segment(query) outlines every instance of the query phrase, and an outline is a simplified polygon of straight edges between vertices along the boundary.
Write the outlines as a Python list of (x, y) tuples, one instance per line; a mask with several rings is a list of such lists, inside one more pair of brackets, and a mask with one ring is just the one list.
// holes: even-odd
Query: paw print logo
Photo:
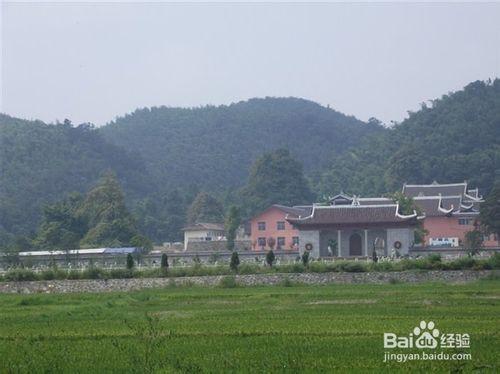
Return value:
[(415, 342), (415, 346), (420, 349), (425, 349), (427, 348), (432, 349), (436, 348), (438, 344), (438, 340), (435, 338), (438, 338), (440, 334), (439, 330), (435, 328), (435, 325), (433, 321), (425, 322), (427, 321), (421, 321), (419, 326), (415, 327), (413, 331), (414, 335), (416, 338)]

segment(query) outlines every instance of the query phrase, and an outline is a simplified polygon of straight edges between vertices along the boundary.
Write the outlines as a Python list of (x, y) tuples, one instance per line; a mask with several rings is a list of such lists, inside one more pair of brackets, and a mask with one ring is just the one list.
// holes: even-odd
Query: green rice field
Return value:
[[(41, 373), (56, 372), (79, 373), (125, 373), (202, 372), (211, 373), (232, 372), (260, 373), (277, 372), (383, 372), (389, 371), (446, 372), (500, 372), (500, 280), (491, 279), (462, 285), (430, 284), (344, 285), (310, 286), (285, 284), (281, 286), (221, 288), (175, 287), (127, 293), (93, 294), (66, 294), (0, 295), (0, 373)], [(471, 360), (384, 362), (383, 332), (391, 332), (407, 336), (422, 320), (433, 321), (441, 332), (466, 333), (470, 335), (470, 348), (448, 348), (446, 352), (471, 353)], [(407, 352), (401, 349), (392, 352)]]

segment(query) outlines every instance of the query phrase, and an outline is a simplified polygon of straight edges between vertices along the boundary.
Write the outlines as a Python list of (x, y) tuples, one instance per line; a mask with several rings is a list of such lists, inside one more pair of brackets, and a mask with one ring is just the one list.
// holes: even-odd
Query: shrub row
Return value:
[[(443, 262), (438, 255), (434, 255), (419, 259), (403, 259), (399, 261), (384, 262), (340, 261), (331, 262), (313, 261), (306, 264), (299, 262), (271, 267), (254, 264), (243, 264), (238, 267), (237, 274), (291, 273), (310, 272), (314, 273), (335, 272), (365, 272), (372, 271), (383, 272), (413, 270), (483, 270), (500, 269), (500, 252), (487, 259), (476, 259), (472, 257), (464, 257), (451, 261)], [(203, 276), (212, 275), (230, 275), (236, 273), (227, 266), (203, 266), (200, 262), (190, 267), (174, 267), (167, 270), (159, 268), (142, 270), (130, 269), (117, 269), (107, 270), (96, 267), (91, 267), (82, 271), (74, 270), (67, 271), (62, 269), (54, 268), (38, 272), (27, 269), (19, 268), (10, 270), (0, 277), (0, 281), (26, 281), (64, 279), (113, 279), (136, 278)]]

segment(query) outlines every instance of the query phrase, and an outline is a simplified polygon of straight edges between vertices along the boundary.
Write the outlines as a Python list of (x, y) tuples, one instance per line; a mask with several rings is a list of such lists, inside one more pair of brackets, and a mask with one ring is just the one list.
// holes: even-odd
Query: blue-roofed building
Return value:
[(140, 248), (134, 247), (121, 247), (117, 248), (105, 248), (104, 253), (105, 254), (134, 254), (140, 252)]

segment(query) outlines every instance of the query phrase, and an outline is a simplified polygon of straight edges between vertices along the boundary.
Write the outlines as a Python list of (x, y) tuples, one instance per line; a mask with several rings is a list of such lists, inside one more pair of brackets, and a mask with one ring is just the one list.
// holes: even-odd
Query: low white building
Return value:
[(216, 241), (225, 239), (225, 231), (224, 224), (218, 223), (197, 223), (192, 225), (188, 226), (183, 229), (184, 233), (184, 250), (187, 250), (189, 242), (198, 241)]

